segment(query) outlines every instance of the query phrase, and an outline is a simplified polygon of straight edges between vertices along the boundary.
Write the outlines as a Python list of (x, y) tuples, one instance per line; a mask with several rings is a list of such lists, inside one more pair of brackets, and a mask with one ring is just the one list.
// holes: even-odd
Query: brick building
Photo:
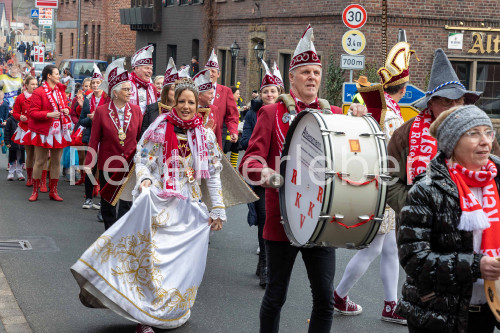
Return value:
[[(153, 41), (157, 44), (157, 74), (164, 70), (168, 56), (176, 50), (177, 64), (188, 63), (193, 52), (193, 40), (198, 39), (201, 66), (206, 60), (207, 50), (213, 45), (216, 49), (223, 68), (221, 83), (228, 85), (241, 81), (242, 95), (248, 97), (251, 90), (259, 87), (260, 67), (253, 49), (260, 42), (265, 46), (264, 61), (277, 61), (287, 85), (288, 66), (296, 44), (308, 24), (313, 25), (316, 48), (323, 61), (323, 68), (327, 69), (328, 55), (333, 54), (335, 61), (340, 62), (340, 55), (344, 52), (341, 45), (342, 36), (348, 29), (342, 22), (342, 11), (352, 0), (318, 0), (313, 2), (296, 0), (270, 1), (240, 0), (207, 0), (202, 3), (198, 0), (165, 0), (159, 5), (157, 0), (149, 1), (149, 6), (162, 6), (161, 14), (163, 18), (161, 31), (137, 31), (137, 48)], [(421, 61), (411, 60), (411, 82), (425, 92), (435, 48), (443, 48), (452, 62), (460, 79), (468, 89), (484, 91), (483, 97), (478, 104), (491, 114), (500, 116), (500, 8), (495, 0), (449, 0), (445, 2), (438, 0), (428, 0), (423, 3), (398, 0), (364, 0), (359, 2), (368, 12), (368, 22), (360, 29), (366, 37), (367, 45), (362, 54), (366, 56), (366, 62), (379, 68), (383, 65), (385, 53), (396, 43), (398, 28), (406, 29), (408, 39)], [(456, 49), (448, 49), (449, 33), (462, 33), (463, 43)], [(241, 49), (237, 59), (231, 58), (230, 47), (235, 40)], [(213, 23), (211, 32), (207, 34), (207, 21), (209, 17)], [(132, 0), (132, 6), (141, 6), (144, 1)]]
[[(56, 46), (57, 64), (64, 59), (80, 58), (105, 60), (109, 62), (120, 57), (131, 57), (135, 51), (136, 34), (126, 26), (120, 24), (120, 16), (119, 12), (120, 8), (130, 7), (130, 0), (97, 0), (91, 1), (85, 0), (60, 0), (57, 12), (56, 35)], [(80, 54), (77, 54), (78, 46), (78, 3), (81, 2), (80, 47)]]

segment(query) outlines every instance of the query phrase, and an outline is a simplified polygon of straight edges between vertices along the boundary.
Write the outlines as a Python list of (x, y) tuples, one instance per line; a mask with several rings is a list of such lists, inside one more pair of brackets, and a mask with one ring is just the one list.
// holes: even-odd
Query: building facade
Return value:
[[(110, 62), (115, 59), (121, 57), (131, 57), (135, 51), (136, 35), (135, 31), (130, 31), (129, 27), (120, 24), (120, 16), (119, 12), (120, 8), (130, 7), (130, 0), (60, 0), (57, 12), (56, 35), (57, 44), (56, 47), (57, 64), (64, 59), (75, 59), (79, 58), (104, 60)], [(80, 24), (80, 34), (78, 37), (78, 8), (79, 2), (81, 7)], [(78, 43), (80, 46), (80, 52), (78, 55)]]
[[(153, 41), (157, 46), (157, 75), (163, 70), (170, 55), (176, 55), (176, 64), (188, 63), (195, 49), (194, 44), (197, 39), (201, 66), (206, 61), (209, 48), (215, 47), (222, 67), (220, 83), (231, 85), (241, 81), (242, 96), (249, 98), (251, 90), (260, 87), (261, 67), (253, 49), (260, 43), (265, 47), (264, 60), (270, 63), (276, 61), (288, 86), (288, 66), (298, 40), (309, 23), (314, 27), (315, 46), (322, 59), (323, 69), (327, 69), (329, 56), (333, 55), (334, 61), (340, 64), (340, 56), (345, 53), (342, 47), (342, 37), (349, 29), (342, 23), (342, 13), (352, 0), (319, 0), (312, 2), (295, 0), (269, 1), (239, 0), (162, 0), (162, 31), (137, 31), (137, 48)], [(366, 9), (368, 16), (367, 22), (360, 30), (366, 36), (366, 47), (362, 53), (366, 58), (366, 63), (378, 68), (383, 66), (386, 53), (397, 41), (398, 29), (405, 29), (408, 41), (420, 60), (411, 59), (410, 76), (411, 83), (426, 92), (435, 48), (442, 48), (449, 57), (462, 83), (469, 89), (485, 92), (478, 104), (493, 117), (500, 117), (500, 8), (495, 0), (475, 0), (471, 1), (451, 0), (445, 2), (438, 0), (428, 0), (423, 3), (398, 0), (364, 0), (359, 3)], [(231, 57), (230, 48), (235, 40), (240, 48), (238, 58)], [(132, 5), (141, 6), (141, 0), (136, 0)], [(211, 28), (207, 34), (207, 20)], [(355, 79), (360, 72), (354, 71)]]

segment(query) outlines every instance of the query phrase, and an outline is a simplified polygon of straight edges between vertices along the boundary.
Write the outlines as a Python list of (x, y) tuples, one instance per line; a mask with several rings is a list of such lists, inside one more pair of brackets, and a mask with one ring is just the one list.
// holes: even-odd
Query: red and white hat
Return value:
[(181, 67), (178, 73), (179, 79), (184, 78), (191, 78), (189, 74), (189, 72), (190, 66), (188, 65)]
[(276, 82), (283, 90), (285, 89), (281, 74), (278, 67), (276, 63), (276, 61), (274, 61), (273, 68), (272, 67), (273, 75), (275, 78)]
[(204, 69), (196, 74), (193, 78), (194, 81), (200, 93), (212, 89), (213, 87), (212, 83), (210, 79), (210, 72), (208, 69)]
[(121, 83), (129, 81), (128, 74), (127, 70), (124, 69), (125, 58), (119, 58), (111, 63), (107, 68), (104, 77), (104, 79), (98, 89), (102, 89), (105, 93), (109, 95), (113, 88), (117, 85)]
[(170, 57), (166, 71), (164, 77), (163, 87), (167, 85), (174, 84), (175, 82), (179, 77), (174, 61), (172, 57)]
[(148, 45), (138, 50), (132, 57), (131, 62), (132, 68), (134, 68), (140, 66), (149, 65), (153, 66), (153, 60), (152, 55), (154, 50), (154, 46), (152, 45)]
[(205, 68), (213, 68), (219, 70), (221, 70), (220, 69), (217, 57), (215, 51), (215, 49), (212, 49), (212, 51), (210, 57), (205, 66)]
[(270, 72), (270, 71), (265, 61), (263, 60), (261, 60), (265, 70), (265, 74), (262, 81), (260, 89), (262, 91), (265, 87), (274, 86), (279, 87), (278, 82), (277, 84), (275, 76)]
[(93, 74), (91, 80), (100, 79), (98, 80), (103, 80), (103, 77), (96, 63), (94, 63), (93, 66)]
[(313, 42), (314, 39), (312, 27), (309, 25), (303, 35), (298, 44), (296, 48), (292, 59), (290, 65), (289, 69), (290, 71), (300, 66), (311, 65), (317, 65), (322, 66), (319, 58), (316, 52)]

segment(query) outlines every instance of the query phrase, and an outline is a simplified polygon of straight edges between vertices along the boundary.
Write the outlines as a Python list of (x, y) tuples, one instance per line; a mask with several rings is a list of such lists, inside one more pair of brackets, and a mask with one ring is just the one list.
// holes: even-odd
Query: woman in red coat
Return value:
[[(18, 144), (25, 146), (26, 156), (26, 161), (27, 181), (26, 186), (32, 186), (32, 175), (34, 163), (34, 147), (30, 143), (30, 132), (28, 128), (28, 124), (29, 110), (31, 102), (31, 96), (37, 85), (37, 81), (35, 77), (31, 76), (27, 76), (24, 82), (24, 92), (16, 98), (13, 108), (13, 116), (19, 123), (18, 127), (13, 136), (12, 141)], [(46, 173), (46, 164), (43, 172)], [(43, 174), (41, 179), (44, 179)]]
[(49, 196), (50, 200), (62, 201), (63, 199), (58, 195), (57, 190), (58, 179), (60, 170), (60, 162), (63, 149), (71, 143), (71, 121), (69, 114), (68, 102), (65, 93), (65, 89), (63, 85), (59, 83), (60, 75), (56, 66), (48, 65), (42, 70), (42, 76), (43, 84), (33, 92), (29, 112), (29, 120), (28, 127), (31, 133), (30, 142), (34, 146), (35, 160), (33, 174), (33, 192), (29, 199), (31, 201), (37, 200), (39, 187), (43, 169), (48, 157), (49, 151), (51, 159), (50, 167)]

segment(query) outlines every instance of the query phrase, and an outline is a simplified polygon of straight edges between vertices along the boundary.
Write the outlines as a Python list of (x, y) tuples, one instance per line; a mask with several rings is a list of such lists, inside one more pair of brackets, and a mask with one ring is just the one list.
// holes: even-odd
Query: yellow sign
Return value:
[[(400, 107), (401, 113), (405, 122), (418, 115), (419, 111), (415, 108), (411, 106), (406, 105), (402, 106), (400, 104)], [(348, 110), (349, 110), (350, 104), (343, 104), (342, 107), (343, 113), (346, 114), (347, 114)]]
[(352, 55), (356, 55), (361, 53), (364, 49), (366, 45), (366, 40), (364, 35), (361, 31), (355, 30), (349, 30), (343, 35), (342, 40), (342, 45), (345, 52)]
[[(500, 53), (500, 36), (498, 35), (494, 36), (490, 34), (485, 35), (475, 31), (472, 35), (474, 42), (473, 46), (466, 52), (476, 54), (479, 52), (480, 54), (489, 53)], [(486, 40), (486, 46), (484, 41)]]

